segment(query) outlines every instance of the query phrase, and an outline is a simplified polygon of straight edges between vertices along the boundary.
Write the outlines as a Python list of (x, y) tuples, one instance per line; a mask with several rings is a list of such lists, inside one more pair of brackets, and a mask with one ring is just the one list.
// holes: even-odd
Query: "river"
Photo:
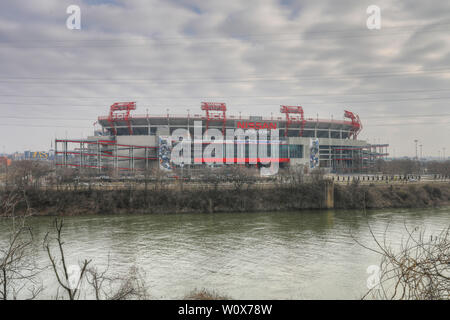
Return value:
[[(85, 259), (92, 259), (91, 264), (103, 269), (109, 263), (109, 273), (125, 273), (133, 266), (137, 266), (142, 270), (152, 298), (157, 299), (181, 298), (194, 289), (206, 288), (236, 299), (359, 299), (367, 290), (368, 267), (379, 263), (380, 257), (356, 243), (355, 239), (363, 244), (374, 247), (374, 242), (369, 230), (369, 225), (377, 237), (382, 238), (387, 226), (387, 241), (395, 246), (406, 236), (405, 225), (411, 228), (418, 226), (426, 228), (427, 232), (436, 234), (450, 224), (450, 208), (435, 209), (381, 210), (369, 211), (366, 215), (358, 211), (319, 211), (256, 213), (117, 215), (64, 217), (65, 225), (63, 235), (69, 264)], [(41, 243), (54, 218), (48, 217), (33, 217), (28, 220), (37, 243)], [(40, 275), (45, 287), (39, 298), (51, 298), (55, 295), (56, 281), (48, 269)], [(3, 218), (0, 222), (0, 244), (5, 245), (9, 220)], [(41, 245), (36, 245), (39, 265), (48, 264), (48, 259)]]

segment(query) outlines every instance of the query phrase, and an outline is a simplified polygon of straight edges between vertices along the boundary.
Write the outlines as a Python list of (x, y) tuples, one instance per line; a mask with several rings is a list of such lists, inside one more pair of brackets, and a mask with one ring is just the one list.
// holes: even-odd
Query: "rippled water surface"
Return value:
[[(358, 299), (366, 292), (367, 266), (379, 263), (379, 257), (356, 243), (355, 239), (372, 247), (374, 243), (369, 231), (369, 225), (377, 236), (382, 237), (388, 225), (387, 237), (395, 246), (406, 235), (405, 227), (425, 227), (428, 232), (436, 233), (450, 224), (450, 208), (442, 209), (374, 211), (365, 214), (355, 211), (324, 211), (271, 213), (132, 215), (65, 217), (64, 239), (70, 264), (86, 258), (91, 260), (96, 267), (105, 267), (109, 263), (109, 271), (116, 273), (125, 272), (134, 264), (145, 270), (145, 278), (153, 298), (180, 298), (195, 288), (207, 288), (237, 299)], [(48, 217), (36, 217), (29, 220), (34, 232), (36, 241), (41, 243), (53, 219)], [(45, 289), (41, 297), (50, 298), (54, 294), (55, 282), (49, 271), (41, 275), (44, 281)], [(0, 241), (4, 244), (9, 221), (2, 219), (0, 223)], [(37, 246), (40, 264), (44, 265), (48, 260), (41, 246)]]

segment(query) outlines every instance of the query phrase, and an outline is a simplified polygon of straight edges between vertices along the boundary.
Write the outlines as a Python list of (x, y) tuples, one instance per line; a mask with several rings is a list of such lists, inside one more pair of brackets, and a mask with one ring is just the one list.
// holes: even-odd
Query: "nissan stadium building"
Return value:
[[(55, 139), (55, 160), (57, 166), (96, 168), (100, 170), (112, 169), (137, 171), (158, 168), (167, 170), (179, 166), (192, 166), (199, 167), (211, 165), (217, 166), (224, 165), (258, 166), (266, 162), (260, 156), (259, 149), (263, 145), (252, 138), (252, 132), (265, 133), (268, 153), (267, 157), (279, 163), (280, 167), (303, 165), (309, 168), (321, 167), (336, 173), (368, 172), (372, 169), (376, 160), (387, 156), (388, 144), (370, 144), (363, 140), (359, 140), (358, 136), (363, 128), (359, 115), (344, 109), (344, 120), (306, 118), (302, 106), (280, 106), (280, 115), (267, 117), (255, 115), (246, 117), (228, 114), (226, 103), (202, 102), (198, 113), (180, 115), (168, 114), (162, 115), (132, 114), (136, 109), (136, 102), (119, 102), (111, 105), (108, 115), (98, 117), (98, 123), (101, 127), (94, 135), (82, 140), (70, 139)], [(196, 152), (195, 146), (196, 142), (195, 138), (210, 133), (223, 134), (223, 151), (220, 157), (206, 157)], [(191, 161), (185, 161), (181, 164), (171, 161), (170, 152), (178, 142), (177, 129), (183, 129), (192, 139)], [(229, 129), (245, 133), (245, 139), (226, 138)], [(201, 145), (200, 150), (204, 151), (209, 143), (199, 139)], [(230, 149), (235, 151), (230, 157), (227, 151), (230, 144), (235, 145)], [(276, 140), (270, 133), (277, 131)], [(255, 157), (251, 150), (259, 150)], [(278, 152), (273, 153), (274, 147), (279, 148)], [(252, 149), (252, 145), (257, 145), (256, 149)]]

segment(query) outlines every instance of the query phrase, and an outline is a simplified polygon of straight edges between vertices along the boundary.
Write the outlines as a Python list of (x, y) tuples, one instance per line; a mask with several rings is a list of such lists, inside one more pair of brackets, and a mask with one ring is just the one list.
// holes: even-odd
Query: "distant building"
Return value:
[(48, 160), (49, 158), (49, 154), (48, 152), (40, 151), (26, 151), (25, 150), (24, 155), (25, 160)]
[(5, 156), (0, 156), (0, 166), (10, 166), (12, 162), (13, 161)]

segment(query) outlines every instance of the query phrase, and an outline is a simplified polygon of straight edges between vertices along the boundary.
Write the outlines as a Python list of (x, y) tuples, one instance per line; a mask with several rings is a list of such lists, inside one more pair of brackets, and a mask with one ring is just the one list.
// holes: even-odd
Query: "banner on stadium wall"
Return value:
[(159, 159), (160, 169), (167, 171), (171, 171), (172, 169), (171, 157), (172, 147), (172, 138), (169, 136), (160, 136), (159, 139), (159, 144), (158, 155)]
[(314, 138), (310, 139), (310, 168), (313, 169), (317, 167), (319, 167), (319, 139), (317, 138)]

